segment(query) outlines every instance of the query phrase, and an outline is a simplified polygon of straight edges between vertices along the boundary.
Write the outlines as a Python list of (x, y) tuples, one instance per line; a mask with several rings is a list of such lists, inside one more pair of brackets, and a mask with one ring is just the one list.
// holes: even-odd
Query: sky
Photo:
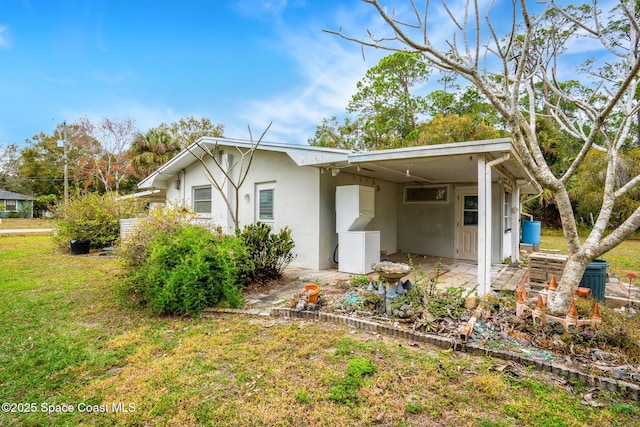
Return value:
[[(359, 45), (322, 31), (342, 29), (359, 38), (368, 28), (384, 35), (383, 24), (372, 7), (356, 0), (3, 0), (0, 4), (0, 146), (12, 143), (22, 144), (41, 132), (50, 135), (63, 120), (70, 124), (83, 117), (96, 121), (104, 117), (111, 119), (132, 118), (140, 131), (188, 117), (206, 117), (225, 126), (225, 137), (249, 139), (249, 127), (255, 138), (272, 122), (265, 140), (305, 145), (323, 119), (343, 114), (359, 80), (388, 52), (368, 48), (363, 51)], [(435, 37), (451, 34), (439, 16), (431, 16), (439, 25)], [(498, 10), (503, 0), (496, 0)]]
[(42, 132), (52, 135), (56, 126), (64, 121), (71, 123), (83, 117), (94, 120), (132, 118), (140, 131), (188, 117), (206, 117), (225, 126), (225, 137), (249, 139), (249, 127), (255, 138), (273, 121), (266, 140), (305, 145), (323, 118), (343, 113), (359, 79), (381, 58), (382, 52), (370, 52), (364, 61), (360, 46), (321, 31), (347, 26), (363, 31), (371, 16), (371, 8), (355, 0), (183, 0), (1, 0), (0, 8), (0, 144), (21, 143)]

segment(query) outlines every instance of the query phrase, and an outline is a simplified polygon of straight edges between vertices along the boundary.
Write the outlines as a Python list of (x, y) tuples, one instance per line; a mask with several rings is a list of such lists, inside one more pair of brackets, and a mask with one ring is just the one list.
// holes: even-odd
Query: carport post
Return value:
[(491, 288), (491, 269), (492, 247), (492, 170), (493, 166), (497, 165), (509, 159), (510, 155), (507, 153), (500, 158), (487, 162), (484, 154), (478, 155), (478, 295), (482, 296), (490, 292)]
[(486, 159), (484, 154), (479, 154), (477, 167), (478, 177), (478, 261), (477, 268), (478, 290), (478, 295), (483, 297), (490, 289), (490, 271), (491, 247), (491, 167), (487, 165)]

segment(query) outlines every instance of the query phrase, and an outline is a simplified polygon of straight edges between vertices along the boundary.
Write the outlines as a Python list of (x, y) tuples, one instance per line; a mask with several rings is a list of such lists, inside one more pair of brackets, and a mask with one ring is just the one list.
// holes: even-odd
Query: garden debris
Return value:
[(512, 361), (508, 361), (507, 363), (493, 366), (492, 369), (505, 375), (513, 379), (517, 380), (525, 374), (526, 370), (523, 365)]
[(599, 392), (599, 390), (597, 389), (593, 389), (588, 392), (581, 395), (582, 403), (594, 407), (601, 407), (605, 406), (605, 404), (597, 401), (596, 399)]

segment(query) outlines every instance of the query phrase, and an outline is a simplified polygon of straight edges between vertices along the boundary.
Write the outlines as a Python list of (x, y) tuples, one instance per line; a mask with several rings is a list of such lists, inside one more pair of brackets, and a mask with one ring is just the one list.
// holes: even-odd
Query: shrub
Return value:
[(183, 226), (187, 225), (195, 216), (195, 213), (184, 207), (174, 205), (170, 205), (164, 208), (152, 210), (146, 217), (140, 219), (139, 224), (132, 229), (128, 237), (124, 239), (120, 243), (117, 253), (123, 261), (126, 269), (132, 270), (137, 268), (143, 264), (147, 259), (149, 255), (149, 244), (158, 237), (162, 233), (175, 236)]
[(138, 267), (129, 271), (126, 287), (129, 293), (137, 302), (158, 314), (180, 314), (193, 315), (201, 312), (204, 308), (223, 302), (232, 307), (240, 307), (243, 303), (242, 288), (246, 281), (245, 272), (253, 269), (247, 249), (242, 240), (234, 236), (215, 235), (205, 228), (195, 225), (182, 224), (173, 231), (158, 232), (148, 243), (148, 256), (144, 258)]
[(51, 194), (47, 195), (42, 195), (37, 198), (33, 205), (34, 212), (39, 216), (48, 211), (52, 210), (58, 200), (56, 194)]
[(56, 207), (55, 214), (59, 219), (57, 232), (54, 238), (60, 249), (69, 250), (69, 240), (90, 240), (92, 248), (100, 248), (114, 244), (118, 238), (120, 229), (119, 222), (121, 218), (133, 217), (142, 211), (141, 202), (133, 199), (118, 200), (116, 196), (110, 193), (102, 195), (94, 193), (70, 199), (67, 205), (61, 204)]
[(291, 230), (287, 227), (283, 228), (278, 234), (271, 234), (271, 226), (259, 222), (254, 225), (249, 225), (244, 228), (240, 236), (248, 248), (252, 258), (255, 270), (249, 273), (249, 277), (253, 280), (260, 283), (280, 278), (285, 268), (295, 257), (293, 250), (295, 245), (291, 237)]

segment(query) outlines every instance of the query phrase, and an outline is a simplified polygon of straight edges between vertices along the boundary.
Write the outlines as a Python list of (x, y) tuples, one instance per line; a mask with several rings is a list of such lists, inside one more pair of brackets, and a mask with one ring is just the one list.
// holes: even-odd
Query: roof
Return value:
[[(245, 150), (251, 149), (257, 143), (245, 140), (223, 138), (203, 137), (189, 146), (138, 184), (138, 189), (166, 188), (166, 182), (169, 177), (176, 176), (179, 171), (189, 166), (196, 160), (196, 156), (200, 157), (206, 154), (207, 150), (211, 151), (216, 147), (230, 147)], [(347, 150), (303, 145), (286, 144), (269, 142), (259, 142), (258, 150), (277, 152), (287, 154), (297, 166), (313, 166), (321, 164), (327, 164), (346, 163), (351, 151)]]
[(0, 190), (0, 200), (36, 200), (36, 198), (32, 196), (16, 193), (9, 191), (4, 190)]
[(487, 162), (503, 158), (506, 160), (494, 168), (520, 186), (522, 192), (532, 194), (540, 192), (541, 188), (534, 176), (525, 168), (510, 138), (494, 139), (402, 148), (358, 153), (354, 153), (349, 156), (349, 164), (346, 171), (395, 182), (423, 184), (438, 183), (464, 184), (478, 182), (478, 157), (483, 154)]
[[(523, 193), (537, 193), (542, 190), (535, 178), (525, 169), (510, 137), (489, 140), (473, 141), (362, 152), (322, 147), (261, 142), (258, 150), (281, 152), (287, 155), (299, 166), (311, 166), (329, 170), (336, 174), (342, 172), (393, 182), (422, 184), (439, 183), (461, 184), (477, 182), (478, 155), (485, 155), (486, 161), (503, 158), (507, 159), (495, 168), (522, 188)], [(216, 145), (220, 147), (236, 147), (240, 149), (250, 149), (252, 145), (251, 141), (222, 138), (212, 138), (206, 137), (200, 139), (157, 170), (138, 185), (138, 189), (166, 188), (166, 180), (197, 160), (194, 156), (202, 156), (206, 150), (212, 150)]]

